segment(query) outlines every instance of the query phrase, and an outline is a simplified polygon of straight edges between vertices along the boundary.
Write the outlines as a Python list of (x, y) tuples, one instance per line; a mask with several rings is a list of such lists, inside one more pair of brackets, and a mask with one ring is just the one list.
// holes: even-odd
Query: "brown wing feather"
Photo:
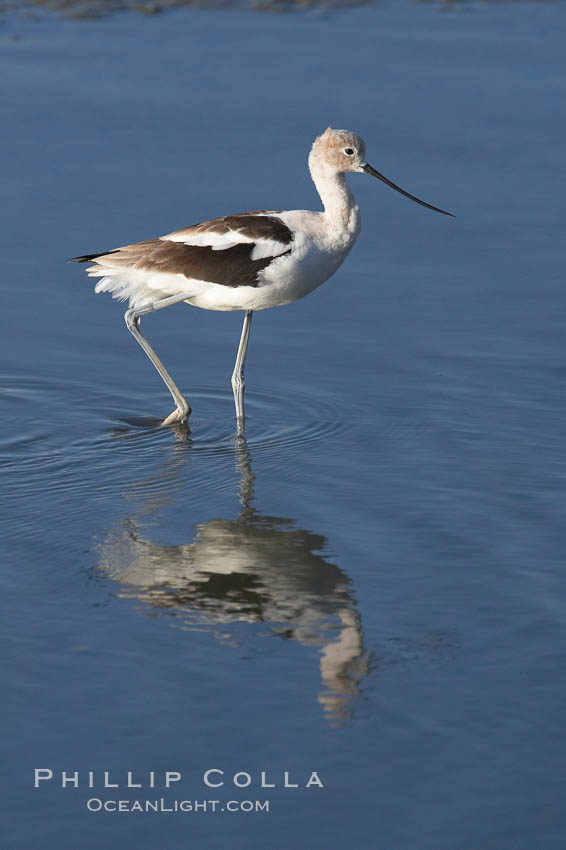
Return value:
[[(251, 258), (256, 240), (270, 240), (291, 247), (277, 256), (290, 253), (294, 233), (279, 219), (254, 210), (254, 212), (232, 215), (198, 224), (157, 239), (146, 240), (96, 255), (92, 254), (74, 258), (78, 262), (93, 262), (97, 265), (88, 271), (92, 274), (95, 268), (131, 268), (158, 273), (181, 274), (187, 278), (211, 282), (233, 287), (259, 285), (258, 274), (277, 258), (273, 256), (256, 259)], [(223, 235), (232, 232), (241, 234), (251, 241), (224, 248), (188, 245), (181, 241), (170, 241), (172, 236), (189, 238), (209, 233)]]
[[(254, 211), (251, 212), (225, 216), (220, 218), (196, 224), (169, 234), (162, 238), (169, 239), (173, 236), (177, 238), (182, 237), (201, 236), (207, 233), (212, 233), (218, 235), (224, 235), (230, 232), (237, 232), (251, 240), (266, 239), (289, 245), (293, 239), (292, 231), (279, 219), (269, 215), (267, 211)], [(283, 212), (280, 210), (271, 210), (272, 213)]]
[(192, 246), (160, 239), (154, 239), (126, 246), (98, 259), (99, 265), (114, 268), (122, 266), (151, 272), (175, 274), (181, 274), (188, 278), (216, 283), (232, 287), (258, 285), (258, 274), (276, 258), (270, 257), (252, 260), (251, 255), (256, 243), (239, 244), (226, 249), (216, 250), (207, 246)]

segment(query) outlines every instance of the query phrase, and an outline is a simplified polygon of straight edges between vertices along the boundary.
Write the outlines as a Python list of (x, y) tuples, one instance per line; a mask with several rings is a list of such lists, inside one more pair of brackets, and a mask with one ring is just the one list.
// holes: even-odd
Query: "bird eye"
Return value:
[(354, 154), (354, 150), (351, 148), (346, 148), (345, 150), (344, 148), (344, 153), (348, 156), (353, 156)]

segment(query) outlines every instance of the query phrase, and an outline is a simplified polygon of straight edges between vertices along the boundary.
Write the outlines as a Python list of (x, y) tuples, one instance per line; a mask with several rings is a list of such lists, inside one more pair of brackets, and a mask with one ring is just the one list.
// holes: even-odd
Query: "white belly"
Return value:
[(321, 247), (311, 240), (303, 239), (290, 254), (277, 257), (260, 275), (260, 282), (258, 286), (246, 286), (232, 287), (218, 284), (194, 282), (195, 288), (200, 290), (185, 301), (191, 305), (206, 309), (226, 311), (235, 310), (260, 310), (288, 304), (301, 299), (318, 287), (333, 275), (347, 256), (358, 234), (346, 245), (337, 246), (335, 250), (330, 250), (325, 246)]

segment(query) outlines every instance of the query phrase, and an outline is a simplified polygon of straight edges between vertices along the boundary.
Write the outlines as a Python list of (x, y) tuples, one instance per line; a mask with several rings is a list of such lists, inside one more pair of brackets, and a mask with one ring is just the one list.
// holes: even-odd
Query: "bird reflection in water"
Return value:
[(191, 541), (181, 545), (162, 545), (144, 537), (141, 530), (150, 516), (172, 498), (171, 477), (188, 456), (178, 443), (163, 478), (161, 490), (155, 478), (151, 483), (152, 495), (146, 504), (124, 522), (118, 532), (110, 535), (102, 545), (101, 570), (124, 586), (119, 595), (138, 599), (149, 606), (152, 614), (167, 613), (185, 628), (211, 628), (213, 634), (226, 640), (226, 626), (238, 623), (261, 623), (270, 626), (270, 632), (303, 645), (320, 647), (320, 671), (321, 683), (318, 699), (330, 723), (339, 725), (350, 717), (355, 702), (359, 699), (361, 684), (369, 669), (369, 658), (364, 649), (361, 619), (353, 598), (350, 579), (339, 567), (325, 560), (318, 552), (324, 549), (326, 538), (295, 527), (293, 520), (263, 515), (253, 506), (255, 477), (252, 471), (249, 449), (243, 435), (236, 438), (236, 464), (241, 477), (239, 496), (241, 511), (235, 520), (216, 518), (197, 524)]

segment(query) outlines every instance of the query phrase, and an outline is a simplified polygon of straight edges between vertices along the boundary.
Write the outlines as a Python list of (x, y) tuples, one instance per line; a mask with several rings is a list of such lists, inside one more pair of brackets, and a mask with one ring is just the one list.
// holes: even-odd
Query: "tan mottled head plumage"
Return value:
[(361, 171), (360, 166), (365, 163), (365, 143), (357, 134), (351, 131), (328, 127), (321, 135), (316, 138), (313, 144), (309, 158), (309, 167), (326, 168), (339, 172)]

